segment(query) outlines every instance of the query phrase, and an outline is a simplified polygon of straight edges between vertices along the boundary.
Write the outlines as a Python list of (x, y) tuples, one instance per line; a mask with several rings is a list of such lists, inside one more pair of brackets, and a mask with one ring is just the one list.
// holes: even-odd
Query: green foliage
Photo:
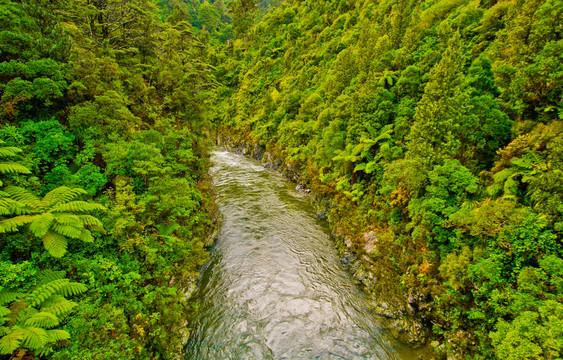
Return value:
[(87, 290), (83, 284), (72, 282), (61, 277), (65, 274), (58, 272), (48, 272), (41, 275), (37, 286), (25, 293), (19, 293), (9, 292), (4, 289), (0, 289), (0, 313), (4, 316), (1, 321), (0, 334), (0, 354), (10, 354), (21, 351), (31, 351), (40, 356), (52, 353), (55, 345), (63, 340), (67, 340), (70, 336), (66, 330), (55, 329), (60, 325), (60, 319), (71, 312), (77, 304), (66, 299), (66, 297), (82, 293)]
[(215, 111), (220, 136), (242, 143), (256, 143), (316, 192), (315, 198), (328, 205), (333, 231), (350, 240), (351, 250), (363, 253), (366, 232), (378, 229), (376, 264), (367, 264), (380, 285), (367, 284), (374, 293), (385, 293), (403, 303), (414, 293), (423, 298), (413, 316), (430, 325), (427, 330), (444, 346), (441, 356), (482, 359), (509, 357), (527, 359), (559, 357), (554, 303), (543, 316), (538, 305), (548, 298), (559, 305), (558, 280), (542, 273), (535, 278), (539, 288), (532, 297), (525, 289), (525, 277), (542, 268), (545, 259), (561, 259), (562, 204), (561, 85), (560, 17), (562, 4), (549, 0), (527, 1), (516, 0), (479, 2), (453, 1), (416, 2), (387, 0), (378, 2), (314, 1), (286, 1), (248, 31), (244, 38), (216, 50), (217, 79), (222, 82), (220, 106)]
[(79, 195), (87, 193), (83, 189), (77, 188), (73, 189), (65, 187), (59, 187), (49, 192), (41, 199), (25, 189), (17, 187), (7, 187), (4, 191), (8, 199), (13, 200), (16, 207), (10, 209), (8, 215), (17, 215), (13, 217), (0, 220), (0, 233), (4, 233), (17, 231), (26, 224), (33, 235), (41, 239), (46, 250), (54, 257), (61, 257), (67, 252), (67, 238), (78, 239), (85, 242), (92, 242), (93, 238), (88, 227), (103, 232), (102, 223), (95, 217), (88, 215), (75, 215), (78, 213), (105, 210), (104, 206), (74, 199)]

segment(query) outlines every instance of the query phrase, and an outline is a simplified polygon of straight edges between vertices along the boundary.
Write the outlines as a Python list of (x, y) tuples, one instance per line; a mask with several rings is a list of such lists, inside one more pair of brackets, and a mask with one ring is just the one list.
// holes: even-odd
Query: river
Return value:
[(316, 217), (308, 198), (295, 190), (294, 185), (277, 172), (265, 168), (257, 161), (230, 152), (216, 151), (212, 153), (213, 166), (211, 172), (217, 195), (216, 201), (223, 218), (223, 223), (209, 262), (204, 268), (199, 289), (195, 296), (199, 305), (199, 314), (190, 326), (194, 328), (186, 349), (186, 360), (328, 359), (417, 359), (416, 352), (399, 344), (382, 329), (381, 320), (370, 311), (369, 302), (343, 267), (328, 230)]

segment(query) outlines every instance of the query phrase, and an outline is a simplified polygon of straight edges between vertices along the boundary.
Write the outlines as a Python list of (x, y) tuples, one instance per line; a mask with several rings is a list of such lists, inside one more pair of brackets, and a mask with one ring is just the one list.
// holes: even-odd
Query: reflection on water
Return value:
[(295, 191), (293, 185), (276, 172), (265, 169), (256, 161), (232, 153), (216, 151), (212, 157), (214, 166), (211, 170), (217, 193), (217, 203), (224, 218), (219, 238), (204, 272), (200, 288), (196, 296), (200, 305), (200, 313), (191, 327), (196, 328), (188, 342), (186, 359), (216, 360), (229, 359), (408, 359), (415, 358), (413, 352), (401, 347), (378, 329), (379, 321), (369, 310), (366, 300), (343, 269), (327, 231), (316, 219), (308, 201)]

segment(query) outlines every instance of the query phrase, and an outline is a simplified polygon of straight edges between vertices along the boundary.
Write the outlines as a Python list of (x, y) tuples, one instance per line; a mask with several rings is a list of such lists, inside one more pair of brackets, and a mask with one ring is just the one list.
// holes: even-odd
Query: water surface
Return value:
[(195, 329), (187, 345), (187, 359), (199, 360), (318, 359), (414, 359), (414, 353), (400, 346), (380, 329), (380, 319), (370, 312), (367, 300), (355, 286), (349, 274), (343, 269), (327, 229), (317, 220), (307, 198), (294, 190), (295, 186), (276, 172), (265, 168), (257, 161), (232, 153), (217, 151), (212, 154), (213, 167), (211, 171), (217, 194), (217, 204), (224, 218), (218, 240), (212, 252), (211, 260), (205, 267), (197, 297), (201, 311), (191, 326)]

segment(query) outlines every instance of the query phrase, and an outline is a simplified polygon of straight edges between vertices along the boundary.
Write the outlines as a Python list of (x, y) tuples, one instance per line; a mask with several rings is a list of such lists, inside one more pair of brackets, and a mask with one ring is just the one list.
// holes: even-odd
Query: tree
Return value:
[(8, 215), (17, 215), (0, 221), (0, 233), (4, 233), (18, 231), (21, 226), (28, 225), (31, 232), (34, 236), (41, 238), (45, 248), (53, 257), (62, 257), (66, 252), (68, 244), (67, 238), (72, 238), (87, 242), (92, 242), (93, 238), (88, 227), (103, 232), (103, 226), (98, 219), (90, 215), (76, 215), (75, 213), (87, 212), (106, 209), (102, 205), (76, 200), (72, 201), (80, 194), (86, 194), (85, 190), (78, 188), (59, 187), (49, 192), (41, 199), (34, 195), (29, 191), (19, 187), (9, 186), (3, 192), (10, 199), (14, 201), (11, 206), (1, 208)]
[(64, 279), (64, 272), (47, 271), (43, 273), (35, 287), (25, 293), (15, 292), (0, 288), (0, 355), (13, 354), (11, 358), (21, 359), (26, 355), (37, 355), (41, 356), (51, 353), (57, 343), (70, 338), (70, 334), (64, 330), (58, 329), (62, 318), (70, 313), (77, 303), (64, 298), (82, 293), (87, 290), (85, 285)]
[(235, 33), (238, 38), (242, 37), (248, 32), (249, 28), (253, 25), (254, 19), (258, 10), (254, 1), (252, 0), (235, 0), (227, 4), (230, 13), (233, 20), (233, 26)]

